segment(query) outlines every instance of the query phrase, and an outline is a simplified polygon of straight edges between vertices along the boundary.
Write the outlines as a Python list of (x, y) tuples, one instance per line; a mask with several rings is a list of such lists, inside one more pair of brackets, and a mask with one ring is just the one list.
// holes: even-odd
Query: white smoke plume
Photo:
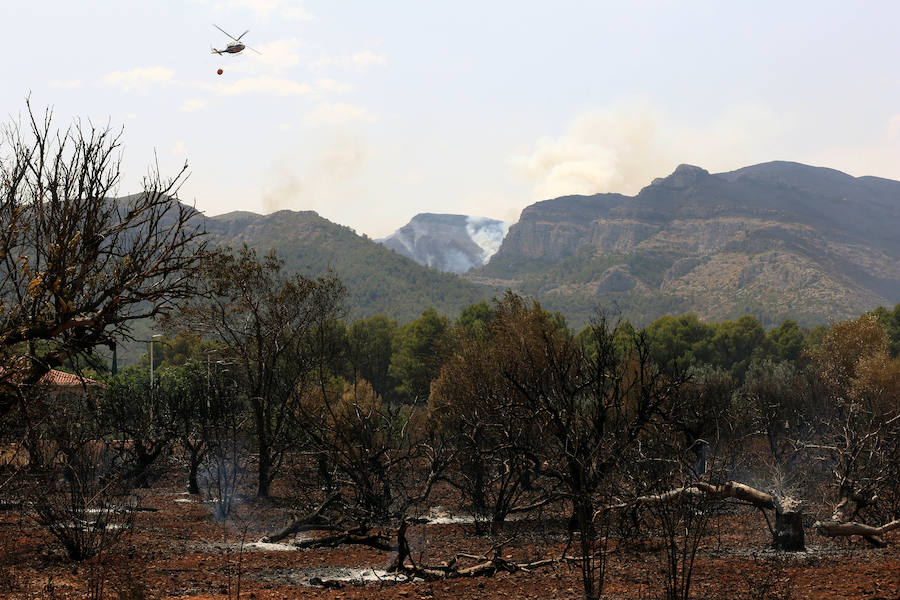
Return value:
[(578, 116), (563, 135), (555, 138), (548, 137), (539, 139), (530, 153), (515, 156), (509, 161), (515, 170), (533, 182), (534, 199), (545, 199), (571, 194), (591, 194), (603, 192), (636, 193), (655, 178), (669, 174), (679, 163), (689, 163), (714, 171), (727, 170), (774, 158), (763, 154), (762, 148), (780, 129), (779, 120), (770, 111), (756, 107), (740, 107), (729, 110), (699, 127), (681, 124), (645, 101), (635, 101), (586, 112)]
[(270, 174), (267, 178), (268, 183), (264, 191), (262, 198), (264, 212), (269, 213), (284, 209), (299, 210), (318, 210), (320, 206), (342, 195), (346, 188), (355, 181), (366, 160), (367, 153), (364, 145), (356, 139), (344, 138), (335, 140), (324, 148), (305, 171), (298, 169), (298, 161), (296, 157), (282, 157), (270, 167)]
[(510, 223), (493, 219), (482, 217), (476, 217), (468, 216), (467, 221), (466, 230), (472, 240), (483, 250), (484, 254), (482, 264), (486, 263), (488, 259), (497, 252), (510, 226)]

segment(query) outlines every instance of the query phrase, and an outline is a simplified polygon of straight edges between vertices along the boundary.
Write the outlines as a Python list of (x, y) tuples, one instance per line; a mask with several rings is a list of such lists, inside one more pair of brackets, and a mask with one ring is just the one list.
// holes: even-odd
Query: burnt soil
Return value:
[[(286, 495), (267, 500), (243, 496), (231, 520), (216, 520), (213, 504), (199, 496), (188, 496), (169, 480), (142, 492), (140, 505), (148, 510), (136, 513), (133, 529), (100, 559), (74, 563), (20, 504), (0, 507), (0, 598), (31, 599), (81, 598), (134, 600), (156, 598), (222, 599), (226, 598), (271, 599), (291, 598), (346, 599), (399, 598), (441, 600), (488, 598), (557, 599), (581, 598), (580, 574), (573, 565), (563, 564), (530, 571), (434, 581), (393, 581), (371, 571), (387, 569), (394, 553), (361, 546), (344, 545), (333, 548), (289, 549), (292, 541), (326, 534), (314, 532), (285, 540), (277, 550), (251, 544), (287, 524), (299, 510)], [(888, 548), (874, 549), (861, 540), (829, 540), (807, 529), (807, 552), (779, 553), (767, 549), (769, 536), (760, 513), (735, 506), (716, 517), (701, 546), (694, 569), (691, 597), (701, 599), (735, 598), (753, 600), (837, 599), (858, 598), (900, 600), (900, 539), (896, 531), (888, 536)], [(469, 523), (411, 525), (407, 536), (416, 562), (436, 565), (461, 552), (479, 555), (504, 540), (502, 557), (521, 562), (561, 555), (568, 541), (563, 518), (546, 518), (509, 522), (499, 536), (479, 535)], [(658, 540), (650, 537), (624, 539), (613, 534), (610, 539), (604, 598), (636, 600), (663, 598), (662, 554)], [(331, 581), (338, 576), (358, 573), (366, 568), (373, 581)]]

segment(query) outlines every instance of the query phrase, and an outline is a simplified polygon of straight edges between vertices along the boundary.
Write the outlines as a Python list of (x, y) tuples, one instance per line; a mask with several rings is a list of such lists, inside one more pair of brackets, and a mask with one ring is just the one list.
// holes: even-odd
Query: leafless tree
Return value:
[(900, 412), (897, 407), (880, 406), (876, 399), (869, 396), (841, 404), (841, 417), (828, 423), (828, 428), (820, 443), (807, 444), (807, 448), (815, 457), (832, 467), (833, 511), (831, 517), (817, 522), (815, 526), (820, 533), (830, 537), (860, 535), (875, 547), (885, 546), (884, 534), (900, 527), (900, 482), (897, 477), (900, 472)]
[(432, 385), (430, 400), (431, 417), (448, 438), (454, 449), (454, 459), (448, 473), (448, 479), (470, 504), (479, 529), (488, 521), (492, 535), (498, 533), (509, 514), (537, 509), (557, 498), (539, 475), (543, 461), (538, 431), (524, 396), (496, 368), (500, 353), (505, 349), (496, 344), (491, 336), (480, 330), (471, 330), (461, 327), (456, 330), (455, 350), (441, 369), (440, 375)]
[[(643, 446), (640, 459), (628, 467), (631, 489), (645, 489), (651, 494), (641, 497), (646, 501), (635, 505), (643, 510), (645, 534), (661, 539), (663, 550), (660, 554), (664, 596), (665, 600), (689, 600), (696, 558), (704, 538), (709, 532), (709, 525), (713, 516), (723, 502), (713, 494), (691, 493), (699, 482), (696, 467), (695, 441), (689, 437), (685, 438), (680, 421), (675, 418), (669, 425), (656, 428)], [(672, 482), (680, 482), (680, 488), (672, 490)]]
[(315, 370), (323, 359), (318, 353), (321, 349), (312, 337), (322, 323), (335, 319), (342, 314), (345, 292), (341, 283), (332, 273), (313, 280), (300, 275), (288, 276), (282, 273), (282, 262), (272, 253), (259, 260), (255, 251), (245, 246), (234, 254), (227, 250), (210, 253), (203, 265), (201, 277), (202, 295), (180, 305), (176, 326), (181, 329), (186, 325), (206, 338), (221, 344), (223, 357), (229, 360), (237, 383), (249, 401), (259, 459), (257, 494), (262, 497), (268, 496), (271, 484), (291, 444), (299, 408), (304, 398), (316, 387)]
[(397, 519), (402, 520), (410, 508), (426, 498), (435, 482), (443, 475), (449, 455), (439, 439), (434, 436), (423, 407), (384, 403), (368, 383), (360, 380), (352, 384), (337, 382), (338, 388), (324, 387), (319, 399), (306, 405), (303, 414), (313, 447), (325, 456), (328, 464), (334, 473), (330, 478), (338, 488), (344, 488), (350, 502), (346, 509), (355, 515), (356, 523), (382, 523)]
[(496, 369), (521, 397), (527, 418), (538, 428), (537, 439), (541, 440), (542, 475), (557, 482), (560, 493), (573, 507), (573, 524), (578, 533), (578, 563), (581, 573), (585, 599), (595, 599), (602, 593), (606, 567), (607, 511), (599, 510), (622, 492), (619, 466), (636, 455), (643, 435), (652, 429), (674, 398), (684, 378), (666, 375), (651, 361), (649, 349), (641, 336), (635, 336), (632, 352), (626, 354), (614, 343), (615, 329), (601, 316), (593, 323), (594, 350), (590, 353), (538, 305), (509, 292), (497, 305), (489, 334), (497, 348)]
[(124, 370), (107, 382), (99, 406), (105, 437), (112, 440), (109, 445), (118, 451), (124, 462), (133, 467), (122, 475), (133, 480), (138, 487), (146, 488), (160, 473), (159, 466), (172, 450), (176, 434), (172, 411), (178, 392), (168, 385), (150, 385), (147, 370), (134, 367)]
[[(317, 480), (330, 494), (315, 510), (294, 520), (281, 530), (266, 537), (264, 541), (277, 541), (301, 531), (326, 530), (333, 533), (320, 539), (295, 544), (302, 547), (342, 544), (362, 544), (385, 550), (391, 548), (390, 540), (382, 533), (384, 526), (396, 527), (397, 553), (391, 565), (392, 570), (405, 571), (410, 553), (405, 536), (411, 511), (426, 502), (435, 484), (442, 479), (452, 453), (428, 417), (425, 407), (386, 403), (365, 380), (346, 382), (323, 371), (320, 390), (302, 405), (300, 414), (309, 449), (320, 461)], [(371, 532), (372, 526), (382, 528), (382, 532)]]
[[(29, 500), (35, 511), (35, 520), (61, 544), (72, 560), (83, 560), (109, 550), (121, 537), (131, 532), (137, 498), (132, 492), (134, 480), (127, 474), (134, 469), (134, 464), (124, 461), (117, 449), (103, 440), (100, 417), (95, 403), (85, 393), (80, 392), (53, 393), (54, 410), (41, 422), (46, 437), (38, 441), (40, 447), (29, 453), (34, 456), (39, 452), (44, 455), (39, 467), (29, 472), (26, 487)], [(47, 394), (39, 385), (30, 394)]]
[(884, 546), (884, 534), (900, 528), (900, 449), (900, 359), (890, 357), (887, 337), (874, 315), (867, 314), (856, 320), (835, 324), (828, 333), (815, 357), (825, 392), (818, 443), (807, 443), (803, 446), (832, 471), (833, 511), (831, 517), (816, 523), (816, 529), (824, 535), (834, 537), (860, 535), (874, 546)]
[(24, 122), (16, 119), (3, 127), (0, 141), (0, 332), (2, 358), (0, 413), (6, 412), (21, 399), (14, 393), (15, 385), (33, 385), (50, 369), (70, 359), (129, 336), (130, 327), (136, 320), (161, 315), (171, 306), (172, 301), (192, 294), (193, 273), (203, 249), (202, 233), (194, 219), (196, 212), (178, 201), (177, 192), (187, 173), (186, 167), (172, 179), (162, 179), (155, 166), (144, 179), (142, 192), (116, 199), (119, 190), (121, 130), (78, 122), (63, 131), (56, 131), (51, 110), (38, 114), (28, 101)]

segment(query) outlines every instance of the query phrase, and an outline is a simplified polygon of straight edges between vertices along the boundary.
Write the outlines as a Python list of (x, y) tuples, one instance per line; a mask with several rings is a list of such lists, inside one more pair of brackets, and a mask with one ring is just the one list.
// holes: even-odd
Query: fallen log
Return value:
[(336, 526), (323, 518), (322, 513), (339, 499), (340, 494), (336, 493), (330, 496), (311, 513), (295, 520), (276, 533), (262, 538), (259, 542), (266, 543), (276, 543), (290, 536), (303, 531), (322, 529), (335, 529)]
[[(494, 546), (483, 555), (477, 555), (458, 553), (449, 562), (438, 565), (417, 565), (413, 560), (406, 538), (408, 523), (403, 521), (397, 531), (397, 555), (388, 569), (389, 572), (402, 573), (411, 579), (416, 577), (429, 581), (456, 578), (467, 578), (483, 576), (491, 576), (499, 572), (527, 571), (556, 564), (574, 559), (564, 555), (557, 559), (544, 559), (528, 562), (513, 562), (500, 557), (502, 548), (509, 540), (502, 541)], [(460, 559), (476, 561), (473, 565), (460, 567), (458, 563)]]
[(380, 534), (369, 534), (362, 530), (353, 530), (318, 538), (299, 541), (294, 543), (294, 546), (301, 549), (324, 547), (336, 547), (344, 544), (369, 546), (376, 549), (384, 551), (390, 551), (394, 549), (387, 537)]
[[(596, 511), (594, 517), (614, 509), (637, 508), (656, 505), (672, 501), (682, 497), (704, 497), (718, 500), (733, 499), (746, 503), (760, 510), (765, 518), (776, 549), (788, 551), (802, 551), (805, 547), (805, 542), (802, 523), (801, 503), (793, 498), (776, 496), (736, 481), (728, 481), (718, 485), (705, 482), (700, 482), (656, 494), (640, 496), (628, 502), (605, 506)], [(775, 514), (775, 525), (773, 529), (766, 510), (772, 510)]]
[(880, 526), (872, 526), (856, 522), (842, 522), (830, 520), (828, 521), (817, 521), (813, 526), (818, 533), (827, 537), (846, 537), (858, 535), (862, 537), (874, 547), (882, 548), (887, 545), (883, 537), (887, 533), (895, 529), (900, 529), (900, 520), (895, 520)]
[(701, 482), (696, 483), (695, 487), (702, 491), (711, 497), (721, 499), (732, 498), (746, 502), (758, 508), (769, 509), (775, 510), (777, 508), (774, 497), (770, 494), (756, 489), (748, 485), (733, 481), (729, 481), (717, 486), (712, 484)]
[(775, 501), (772, 495), (735, 481), (730, 481), (717, 485), (697, 481), (691, 486), (685, 486), (656, 494), (640, 496), (630, 501), (602, 507), (596, 514), (615, 509), (621, 509), (636, 506), (654, 505), (674, 500), (682, 496), (704, 496), (716, 499), (723, 499), (732, 498), (746, 502), (758, 508), (774, 510), (776, 506)]
[(504, 559), (498, 556), (489, 558), (479, 557), (481, 561), (466, 567), (458, 566), (456, 559), (445, 565), (420, 566), (416, 565), (403, 565), (396, 570), (410, 577), (416, 577), (429, 581), (457, 578), (469, 578), (485, 576), (492, 576), (500, 572), (506, 572), (513, 573), (518, 571), (527, 572), (540, 568), (554, 565), (566, 560), (571, 560), (570, 556), (557, 559), (544, 559), (528, 562), (516, 562)]

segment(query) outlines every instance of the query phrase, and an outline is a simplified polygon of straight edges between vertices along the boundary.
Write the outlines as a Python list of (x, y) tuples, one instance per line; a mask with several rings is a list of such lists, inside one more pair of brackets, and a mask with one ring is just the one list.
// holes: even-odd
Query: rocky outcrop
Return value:
[(498, 249), (508, 229), (508, 223), (493, 219), (460, 215), (423, 213), (415, 216), (409, 223), (386, 238), (377, 241), (401, 254), (421, 264), (444, 272), (463, 273), (473, 268), (482, 266)]
[[(554, 294), (591, 299), (597, 293), (618, 305), (648, 306), (656, 295), (665, 295), (672, 303), (716, 320), (750, 309), (810, 322), (855, 315), (881, 304), (894, 305), (900, 298), (900, 182), (872, 177), (854, 177), (838, 171), (785, 162), (771, 162), (716, 175), (692, 165), (681, 165), (667, 177), (657, 178), (634, 197), (612, 194), (563, 197), (536, 203), (524, 209), (519, 222), (513, 225), (496, 255), (472, 276), (522, 281), (522, 289), (554, 290)], [(648, 320), (660, 315), (649, 313), (639, 320)], [(573, 306), (574, 299), (560, 305)]]
[(626, 267), (620, 266), (616, 266), (604, 271), (597, 284), (596, 290), (598, 293), (607, 292), (621, 292), (633, 290), (637, 284), (637, 280), (629, 271)]

